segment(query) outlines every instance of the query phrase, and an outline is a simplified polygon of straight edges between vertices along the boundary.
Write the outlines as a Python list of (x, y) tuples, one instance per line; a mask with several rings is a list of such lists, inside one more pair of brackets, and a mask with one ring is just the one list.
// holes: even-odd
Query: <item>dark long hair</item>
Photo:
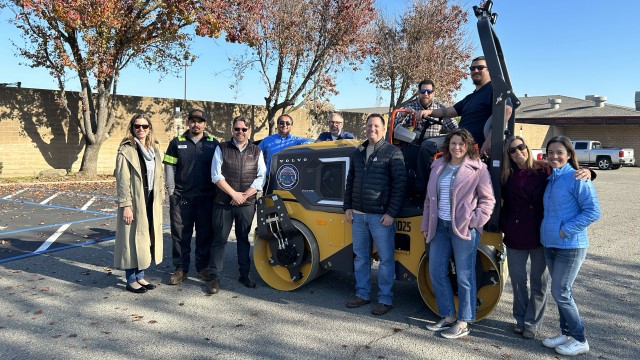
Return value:
[(565, 148), (567, 152), (570, 157), (568, 161), (571, 166), (575, 169), (579, 169), (578, 163), (575, 150), (570, 139), (566, 136), (560, 135), (561, 136), (556, 136), (550, 139), (547, 143), (546, 147), (547, 151), (550, 145), (554, 143), (560, 143)]

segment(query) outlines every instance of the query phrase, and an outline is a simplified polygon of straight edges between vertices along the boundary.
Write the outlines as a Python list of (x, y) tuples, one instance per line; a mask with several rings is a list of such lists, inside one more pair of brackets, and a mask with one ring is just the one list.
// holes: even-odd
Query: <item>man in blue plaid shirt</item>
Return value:
[[(406, 114), (401, 114), (397, 117), (395, 126), (400, 125), (415, 131), (422, 132), (422, 131), (427, 120), (421, 118), (421, 113), (423, 110), (432, 109), (446, 108), (446, 106), (438, 102), (434, 101), (435, 93), (435, 86), (432, 80), (426, 79), (428, 80), (422, 80), (418, 85), (418, 91), (416, 99), (407, 103), (402, 107), (403, 109), (412, 110), (413, 114), (417, 114), (419, 120), (416, 125), (416, 129), (411, 129), (413, 125), (413, 116)], [(442, 126), (436, 124), (432, 124), (426, 129), (424, 138), (434, 137), (440, 135)], [(456, 121), (450, 118), (443, 118), (442, 121), (447, 133), (457, 128), (458, 126)]]

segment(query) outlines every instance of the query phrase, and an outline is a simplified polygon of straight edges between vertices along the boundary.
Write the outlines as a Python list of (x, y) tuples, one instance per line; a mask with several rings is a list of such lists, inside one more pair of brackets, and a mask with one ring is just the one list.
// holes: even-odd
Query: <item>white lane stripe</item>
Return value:
[(81, 210), (86, 210), (96, 199), (96, 197), (92, 197), (82, 208), (81, 206)]
[(3, 197), (3, 199), (10, 199), (19, 194), (27, 190), (25, 189), (23, 189), (18, 191), (13, 194)]
[(57, 197), (60, 193), (61, 192), (58, 192), (41, 202), (39, 203), (42, 205), (49, 203), (50, 201)]
[(60, 227), (57, 231), (44, 242), (34, 253), (37, 253), (42, 252), (48, 249), (57, 239), (71, 224), (65, 224)]

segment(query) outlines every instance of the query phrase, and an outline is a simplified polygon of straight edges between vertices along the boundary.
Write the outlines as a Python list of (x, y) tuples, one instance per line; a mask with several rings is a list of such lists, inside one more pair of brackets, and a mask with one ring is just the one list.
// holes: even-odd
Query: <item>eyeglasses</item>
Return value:
[(243, 131), (241, 132), (245, 133), (250, 129), (246, 128), (242, 128), (236, 127), (235, 126), (234, 131), (238, 132)]
[(471, 66), (470, 65), (469, 70), (472, 72), (476, 70), (481, 71), (486, 68), (488, 67), (484, 65), (478, 65), (476, 66)]
[(292, 123), (289, 121), (279, 121), (279, 125), (284, 126), (282, 125), (286, 126), (290, 126)]
[(136, 129), (140, 129), (141, 128), (146, 130), (151, 126), (147, 124), (135, 124), (132, 126)]
[(329, 124), (332, 125), (341, 125), (344, 123), (341, 121), (329, 121)]
[(418, 90), (420, 94), (424, 94), (426, 93), (430, 95), (431, 94), (436, 90), (430, 89), (422, 89), (422, 88)]
[(517, 151), (515, 150), (523, 151), (528, 147), (524, 144), (520, 144), (514, 147), (510, 147), (508, 150), (509, 154), (513, 154)]

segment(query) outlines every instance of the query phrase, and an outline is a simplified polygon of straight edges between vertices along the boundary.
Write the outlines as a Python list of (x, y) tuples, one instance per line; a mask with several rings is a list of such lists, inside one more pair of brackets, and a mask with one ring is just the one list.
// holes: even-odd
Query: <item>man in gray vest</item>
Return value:
[(212, 278), (210, 286), (214, 293), (219, 292), (219, 276), (223, 267), (225, 246), (232, 226), (235, 222), (235, 231), (237, 242), (237, 253), (240, 276), (238, 281), (249, 288), (255, 288), (256, 284), (249, 276), (250, 268), (250, 251), (249, 234), (254, 215), (256, 195), (257, 191), (263, 187), (266, 173), (265, 161), (261, 150), (258, 146), (249, 142), (251, 132), (248, 120), (241, 115), (233, 119), (232, 140), (221, 143), (216, 150), (212, 161), (211, 172), (211, 180), (220, 189), (214, 199), (212, 223), (215, 227), (210, 266)]

